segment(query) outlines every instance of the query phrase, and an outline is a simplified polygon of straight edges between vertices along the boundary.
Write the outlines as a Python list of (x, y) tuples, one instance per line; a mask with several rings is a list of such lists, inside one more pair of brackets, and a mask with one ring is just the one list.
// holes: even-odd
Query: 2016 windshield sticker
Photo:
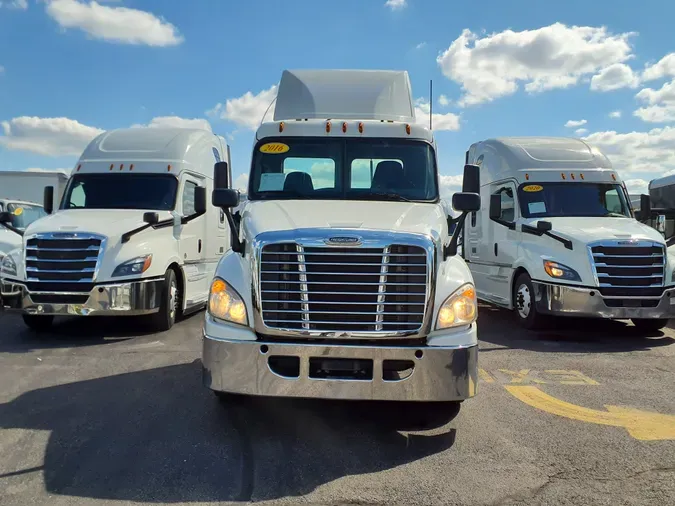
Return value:
[(267, 143), (261, 146), (258, 150), (262, 153), (273, 154), (279, 154), (287, 152), (291, 149), (289, 146), (283, 143), (273, 142), (275, 143)]
[(543, 190), (543, 187), (540, 185), (530, 185), (523, 187), (523, 191), (528, 192), (538, 192)]
[(23, 208), (19, 207), (20, 208), (16, 208), (13, 213), (15, 216), (19, 216), (23, 214)]

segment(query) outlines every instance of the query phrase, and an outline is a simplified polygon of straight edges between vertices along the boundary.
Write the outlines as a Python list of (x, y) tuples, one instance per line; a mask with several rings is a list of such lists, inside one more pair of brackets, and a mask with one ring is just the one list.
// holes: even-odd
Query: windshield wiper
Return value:
[(393, 201), (412, 202), (414, 201), (408, 198), (396, 193), (386, 192), (370, 192), (362, 195), (363, 198), (376, 198), (382, 200)]

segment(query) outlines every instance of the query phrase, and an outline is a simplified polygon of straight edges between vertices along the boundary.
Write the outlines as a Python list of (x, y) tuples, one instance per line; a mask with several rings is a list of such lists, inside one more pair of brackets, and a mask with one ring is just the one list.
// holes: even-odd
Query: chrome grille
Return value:
[(261, 250), (259, 275), (263, 324), (268, 328), (301, 331), (371, 333), (399, 333), (410, 334), (420, 330), (424, 322), (428, 285), (427, 251), (419, 246), (393, 244), (382, 247), (307, 247), (294, 242), (266, 244)]
[(612, 297), (660, 297), (663, 291), (666, 260), (664, 247), (660, 244), (649, 241), (612, 241), (589, 246), (594, 269), (602, 295)]
[(93, 287), (98, 265), (99, 255), (103, 248), (104, 238), (87, 234), (45, 234), (29, 237), (26, 242), (25, 254), (26, 276), (30, 292), (44, 293), (58, 292), (81, 293), (90, 291)]

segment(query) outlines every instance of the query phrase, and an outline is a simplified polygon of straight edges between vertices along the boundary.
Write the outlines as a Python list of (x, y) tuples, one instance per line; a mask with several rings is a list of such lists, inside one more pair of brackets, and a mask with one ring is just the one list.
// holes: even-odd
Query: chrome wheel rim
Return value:
[(516, 308), (520, 317), (525, 319), (529, 316), (531, 308), (531, 295), (528, 285), (522, 284), (518, 289), (516, 295)]
[(170, 287), (169, 296), (169, 312), (171, 320), (175, 319), (176, 310), (177, 304), (177, 298), (178, 292), (177, 287), (175, 282), (172, 282)]

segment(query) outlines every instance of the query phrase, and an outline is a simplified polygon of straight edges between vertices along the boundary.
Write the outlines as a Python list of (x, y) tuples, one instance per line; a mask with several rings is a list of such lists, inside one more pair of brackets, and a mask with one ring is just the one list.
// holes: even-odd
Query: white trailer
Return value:
[(479, 299), (513, 310), (525, 328), (539, 328), (548, 315), (575, 316), (632, 320), (635, 325), (646, 330), (661, 329), (675, 313), (675, 262), (669, 259), (664, 241), (657, 231), (634, 218), (626, 188), (607, 157), (597, 148), (577, 139), (538, 137), (487, 139), (472, 145), (466, 155), (467, 162), (480, 165), (482, 208), (471, 215), (464, 236), (463, 253), (474, 277)]
[[(233, 227), (232, 250), (221, 259), (211, 286), (203, 343), (204, 384), (224, 399), (229, 394), (299, 397), (409, 401), (428, 401), (456, 403), (475, 396), (477, 381), (477, 305), (472, 276), (464, 260), (456, 254), (458, 237), (449, 233), (449, 215), (440, 200), (435, 140), (430, 130), (416, 122), (408, 72), (319, 70), (283, 72), (273, 121), (263, 123), (256, 132), (247, 195), (240, 222)], [(475, 191), (453, 195), (453, 207), (462, 213), (480, 208), (476, 167), (465, 167), (465, 188)], [(212, 198), (234, 224), (231, 211), (241, 203), (238, 191), (218, 185)], [(216, 174), (228, 167), (217, 163)]]
[(73, 171), (57, 210), (53, 210), (53, 195), (46, 191), (44, 206), (49, 215), (28, 226), (23, 234), (22, 246), (8, 253), (2, 261), (0, 273), (4, 308), (22, 312), (27, 325), (37, 330), (49, 327), (56, 315), (148, 315), (157, 330), (169, 330), (179, 314), (204, 308), (217, 262), (229, 248), (228, 226), (223, 211), (206, 204), (206, 195), (213, 190), (213, 163), (223, 161), (229, 165), (229, 150), (223, 138), (204, 130), (171, 128), (129, 128), (102, 133), (87, 146)]
[(44, 189), (50, 186), (54, 188), (55, 199), (58, 201), (61, 197), (65, 188), (69, 175), (66, 171), (39, 171), (35, 170), (19, 171), (11, 171), (5, 170), (0, 172), (0, 199), (5, 200), (26, 202), (34, 204), (42, 204), (44, 193)]

